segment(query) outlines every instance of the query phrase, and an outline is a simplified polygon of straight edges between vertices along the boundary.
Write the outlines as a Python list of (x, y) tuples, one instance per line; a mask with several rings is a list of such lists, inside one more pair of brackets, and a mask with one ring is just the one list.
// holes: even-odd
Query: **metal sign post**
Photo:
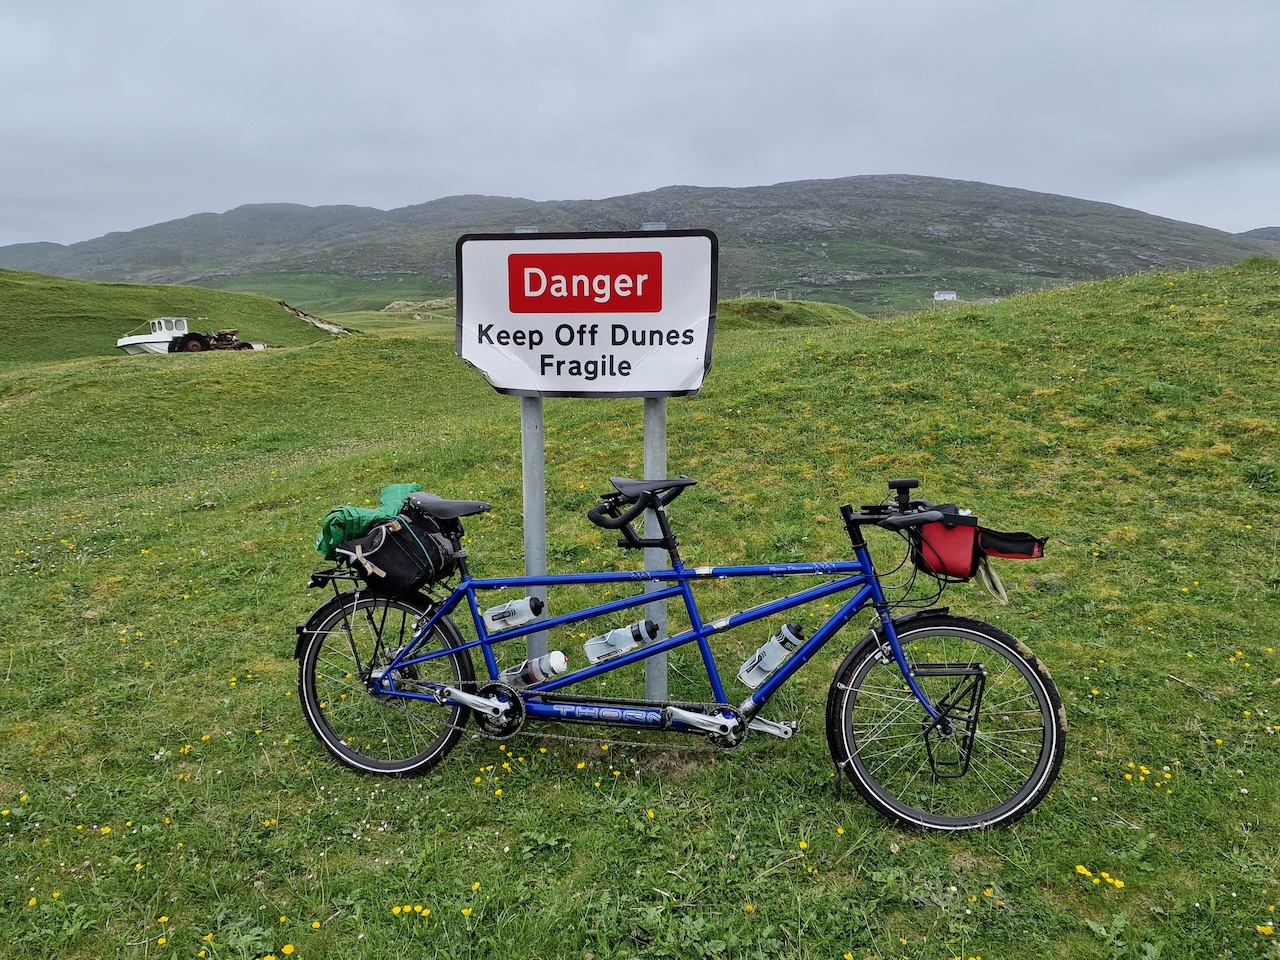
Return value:
[[(666, 479), (666, 397), (696, 394), (710, 366), (716, 307), (718, 239), (708, 230), (647, 230), (615, 233), (464, 235), (456, 248), (457, 303), (456, 354), (481, 371), (496, 391), (521, 397), (526, 576), (547, 574), (543, 397), (640, 397), (645, 399), (644, 479)], [(646, 695), (652, 700), (666, 699), (666, 660), (664, 655), (646, 663)], [(666, 631), (666, 601), (646, 603), (646, 615)], [(664, 550), (645, 549), (645, 569), (664, 569), (669, 561)], [(548, 651), (546, 632), (528, 637), (528, 656), (540, 656)], [(645, 517), (646, 537), (659, 528), (651, 510)], [(546, 600), (546, 588), (535, 588), (528, 593)]]
[[(645, 398), (644, 403), (644, 480), (667, 479), (667, 398)], [(661, 702), (667, 700), (667, 654), (663, 653), (644, 660), (646, 700)], [(649, 602), (645, 606), (646, 617), (659, 626), (658, 637), (667, 637), (667, 601), (663, 599)], [(667, 569), (669, 558), (661, 548), (645, 548), (645, 570)], [(644, 515), (644, 534), (646, 538), (660, 534), (656, 513), (649, 509)], [(645, 586), (646, 593), (660, 589), (658, 584), (649, 581)]]
[[(545, 453), (543, 400), (539, 397), (521, 397), (521, 422), (523, 485), (525, 576), (543, 576), (547, 574)], [(527, 636), (526, 644), (528, 658), (540, 657), (548, 652), (548, 633), (543, 631)], [(536, 596), (546, 604), (547, 587), (531, 587), (526, 592), (528, 596)]]

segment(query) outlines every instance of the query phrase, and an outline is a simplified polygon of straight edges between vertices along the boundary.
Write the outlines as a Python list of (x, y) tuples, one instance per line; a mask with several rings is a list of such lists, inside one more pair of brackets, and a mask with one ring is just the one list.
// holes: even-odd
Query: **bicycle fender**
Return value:
[[(892, 620), (896, 630), (900, 624), (906, 624), (913, 620), (929, 616), (940, 615), (949, 615), (949, 607), (931, 607), (915, 611), (902, 617), (893, 617)], [(878, 635), (883, 632), (878, 621), (871, 631)]]

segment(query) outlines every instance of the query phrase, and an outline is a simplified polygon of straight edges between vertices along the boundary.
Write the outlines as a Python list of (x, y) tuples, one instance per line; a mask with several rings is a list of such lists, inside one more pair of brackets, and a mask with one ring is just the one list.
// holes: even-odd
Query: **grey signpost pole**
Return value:
[[(644, 398), (644, 480), (666, 479), (667, 467), (667, 402), (665, 397)], [(664, 652), (644, 660), (646, 700), (665, 701), (667, 697), (667, 656)], [(648, 602), (645, 606), (646, 617), (659, 626), (658, 637), (667, 636), (667, 604), (665, 599)], [(670, 559), (663, 548), (645, 548), (645, 570), (667, 569)], [(646, 539), (661, 535), (656, 513), (650, 510), (645, 512), (644, 531)], [(663, 585), (651, 581), (646, 583), (646, 592), (657, 590)]]
[[(667, 466), (667, 404), (665, 396), (644, 399), (644, 480), (666, 480)], [(666, 653), (645, 660), (645, 682), (646, 698), (651, 701), (666, 701), (668, 688), (668, 670)], [(650, 601), (645, 607), (646, 617), (658, 626), (658, 637), (667, 636), (667, 605), (665, 600)], [(645, 570), (665, 569), (670, 559), (661, 548), (645, 548)], [(644, 527), (646, 539), (660, 535), (656, 514), (651, 510), (645, 512)], [(643, 231), (661, 231), (666, 229), (666, 223), (654, 221), (642, 224)], [(648, 593), (659, 589), (659, 584), (648, 583), (645, 588)]]
[[(523, 396), (521, 402), (525, 576), (543, 576), (547, 575), (545, 457), (543, 401), (541, 397)], [(528, 635), (526, 643), (528, 658), (540, 657), (548, 652), (548, 635), (545, 630)], [(539, 597), (545, 605), (548, 591), (545, 586), (527, 588), (527, 595)]]

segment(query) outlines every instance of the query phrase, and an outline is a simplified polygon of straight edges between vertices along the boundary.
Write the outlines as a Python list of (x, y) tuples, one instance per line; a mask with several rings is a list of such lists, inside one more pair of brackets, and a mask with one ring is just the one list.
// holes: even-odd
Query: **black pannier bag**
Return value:
[(440, 521), (415, 511), (406, 511), (391, 520), (376, 524), (364, 536), (341, 543), (336, 551), (365, 580), (370, 592), (378, 596), (397, 597), (411, 593), (426, 585), (441, 582), (457, 570), (459, 556), (465, 556), (461, 549), (461, 528), (457, 521)]

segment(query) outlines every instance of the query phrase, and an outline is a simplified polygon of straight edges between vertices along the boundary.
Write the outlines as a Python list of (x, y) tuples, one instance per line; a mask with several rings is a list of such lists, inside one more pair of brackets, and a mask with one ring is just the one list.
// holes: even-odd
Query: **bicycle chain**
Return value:
[[(691, 752), (721, 753), (740, 747), (746, 739), (745, 735), (735, 743), (703, 745), (673, 742), (659, 742), (558, 734), (530, 729), (523, 723), (517, 728), (499, 735), (489, 734), (481, 724), (479, 732), (451, 722), (447, 728), (460, 732), (471, 740), (485, 739), (500, 742), (518, 735), (568, 742), (655, 749)], [(594, 697), (592, 703), (611, 703), (632, 705), (643, 704), (658, 708), (666, 705), (656, 701), (640, 701), (618, 698)]]

